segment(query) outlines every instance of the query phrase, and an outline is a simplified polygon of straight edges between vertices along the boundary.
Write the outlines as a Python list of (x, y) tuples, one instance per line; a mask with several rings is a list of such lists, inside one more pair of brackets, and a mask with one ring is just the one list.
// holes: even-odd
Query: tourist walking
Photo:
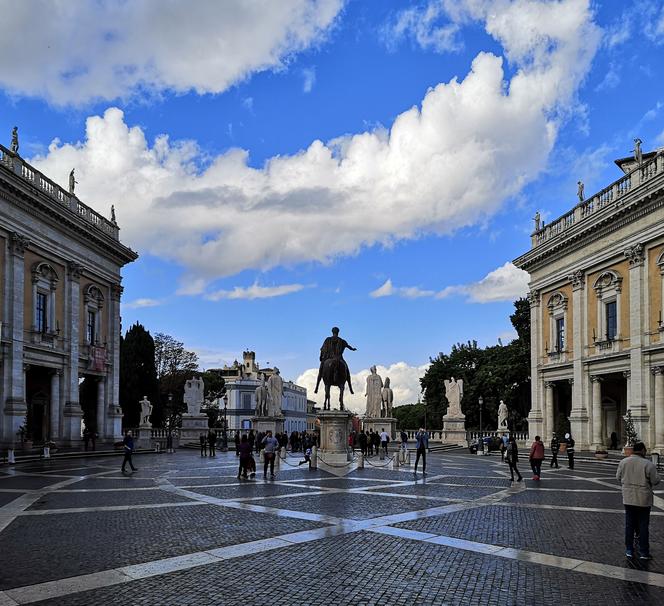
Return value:
[(274, 465), (276, 453), (279, 447), (277, 439), (272, 436), (272, 431), (268, 430), (262, 442), (264, 451), (264, 477), (267, 476), (268, 465), (269, 465), (271, 478), (275, 478), (274, 471)]
[(550, 464), (550, 467), (555, 467), (557, 470), (559, 468), (558, 459), (558, 455), (560, 448), (560, 442), (555, 432), (552, 433), (552, 438), (550, 443), (550, 447), (552, 456)]
[(364, 430), (361, 430), (358, 439), (360, 448), (362, 455), (366, 457), (367, 455), (367, 448), (368, 440), (367, 435)]
[(533, 480), (539, 481), (541, 476), (541, 466), (544, 459), (544, 443), (541, 441), (540, 436), (536, 436), (535, 440), (531, 446), (529, 457), (533, 473)]
[(201, 433), (199, 437), (200, 445), (200, 456), (202, 457), (207, 456), (207, 438), (205, 434)]
[(416, 456), (414, 469), (414, 473), (416, 473), (418, 464), (420, 457), (422, 458), (422, 470), (423, 474), (426, 474), (426, 453), (429, 447), (428, 434), (421, 427), (415, 436), (416, 444)]
[(510, 436), (508, 440), (508, 445), (505, 452), (505, 457), (509, 467), (511, 476), (511, 481), (514, 482), (514, 474), (517, 473), (517, 481), (520, 482), (522, 481), (522, 476), (519, 471), (517, 466), (518, 464), (518, 449), (517, 445), (516, 440), (514, 436)]
[(250, 445), (252, 450), (253, 450), (256, 438), (254, 433), (253, 430), (250, 430), (248, 436), (248, 441)]
[(300, 461), (297, 466), (301, 466), (303, 464), (308, 463), (309, 465), (310, 470), (311, 468), (311, 455), (312, 451), (311, 448), (307, 448), (304, 452), (304, 460)]
[(376, 455), (380, 454), (379, 453), (381, 440), (380, 435), (377, 431), (375, 431), (372, 436), (373, 446)]
[(252, 459), (252, 453), (253, 451), (248, 441), (247, 435), (245, 433), (241, 438), (238, 449), (239, 451), (239, 465), (237, 477), (239, 479), (242, 477), (247, 480), (247, 475), (250, 468), (250, 459)]
[(209, 451), (210, 457), (216, 457), (216, 443), (217, 437), (215, 432), (211, 428), (208, 433), (207, 439), (209, 447)]
[(567, 445), (567, 449), (566, 450), (568, 458), (568, 463), (569, 469), (573, 470), (574, 468), (575, 441), (574, 440), (569, 433), (565, 433), (565, 441)]
[(509, 439), (507, 434), (503, 434), (502, 438), (501, 439), (501, 460), (505, 462), (506, 452), (509, 445)]
[(407, 450), (408, 435), (403, 429), (400, 433), (400, 438), (401, 444), (400, 446), (402, 451), (405, 453)]
[(132, 460), (132, 454), (134, 450), (134, 443), (131, 430), (128, 430), (123, 440), (123, 446), (124, 458), (122, 464), (121, 470), (124, 475), (126, 469), (126, 465), (128, 462), (133, 473), (139, 470), (134, 467)]
[(653, 504), (653, 487), (660, 482), (656, 465), (645, 458), (646, 454), (645, 444), (638, 442), (634, 445), (634, 453), (621, 461), (616, 472), (616, 478), (620, 481), (622, 489), (622, 497), (625, 510), (625, 536), (626, 556), (631, 559), (634, 555), (634, 547), (635, 531), (638, 536), (638, 544), (639, 560), (652, 560), (649, 547), (649, 521), (650, 511)]
[(384, 428), (382, 428), (382, 432), (380, 434), (380, 440), (381, 446), (383, 450), (384, 455), (387, 456), (388, 450), (388, 444), (390, 440), (390, 438)]
[(239, 448), (241, 441), (240, 435), (240, 431), (236, 429), (234, 439), (236, 456), (239, 456), (240, 454)]

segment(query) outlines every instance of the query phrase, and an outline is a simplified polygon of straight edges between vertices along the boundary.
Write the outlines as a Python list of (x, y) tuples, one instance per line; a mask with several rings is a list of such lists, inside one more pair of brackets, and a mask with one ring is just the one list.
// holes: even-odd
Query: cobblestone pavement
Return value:
[(623, 547), (623, 515), (619, 487), (614, 480), (615, 466), (605, 463), (577, 463), (577, 469), (544, 470), (542, 482), (510, 483), (506, 466), (496, 457), (477, 457), (458, 452), (429, 455), (426, 476), (375, 458), (364, 469), (296, 467), (301, 456), (288, 457), (274, 479), (236, 480), (237, 461), (233, 453), (221, 453), (215, 458), (202, 458), (194, 451), (174, 454), (136, 456), (139, 472), (129, 477), (118, 473), (119, 459), (107, 458), (47, 461), (3, 468), (0, 474), (0, 553), (5, 554), (0, 572), (0, 606), (29, 603), (58, 606), (149, 604), (169, 605), (280, 604), (325, 605), (476, 604), (525, 605), (664, 604), (664, 492), (658, 491), (651, 519), (652, 562), (626, 560)]

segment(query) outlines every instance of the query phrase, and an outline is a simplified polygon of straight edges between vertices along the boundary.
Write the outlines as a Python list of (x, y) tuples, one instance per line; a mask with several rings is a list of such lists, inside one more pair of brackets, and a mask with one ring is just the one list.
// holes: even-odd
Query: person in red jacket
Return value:
[(536, 436), (530, 450), (529, 458), (533, 472), (533, 480), (540, 481), (541, 471), (541, 466), (544, 459), (544, 451), (545, 453), (544, 445), (539, 436)]

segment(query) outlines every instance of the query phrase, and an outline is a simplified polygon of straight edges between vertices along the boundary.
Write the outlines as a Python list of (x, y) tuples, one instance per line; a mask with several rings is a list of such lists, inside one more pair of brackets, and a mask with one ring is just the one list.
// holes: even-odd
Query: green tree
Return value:
[(156, 408), (159, 401), (159, 394), (155, 364), (155, 343), (149, 332), (140, 324), (136, 323), (127, 332), (120, 342), (120, 404), (123, 411), (123, 423), (125, 427), (135, 427), (139, 424), (141, 411), (139, 401), (146, 395)]

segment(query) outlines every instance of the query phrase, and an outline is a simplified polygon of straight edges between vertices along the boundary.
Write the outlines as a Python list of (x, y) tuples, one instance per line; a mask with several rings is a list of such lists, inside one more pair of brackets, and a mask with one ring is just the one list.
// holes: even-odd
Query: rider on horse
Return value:
[(343, 357), (343, 353), (346, 348), (352, 351), (357, 350), (349, 344), (342, 338), (338, 337), (339, 328), (333, 326), (332, 331), (332, 336), (326, 338), (321, 348), (319, 373), (318, 374), (316, 386), (314, 393), (317, 393), (320, 382), (323, 376), (323, 371), (324, 363), (328, 360), (332, 360), (337, 361), (339, 366), (345, 371), (345, 378), (348, 383), (350, 392), (354, 393), (352, 389), (350, 372), (347, 364)]

